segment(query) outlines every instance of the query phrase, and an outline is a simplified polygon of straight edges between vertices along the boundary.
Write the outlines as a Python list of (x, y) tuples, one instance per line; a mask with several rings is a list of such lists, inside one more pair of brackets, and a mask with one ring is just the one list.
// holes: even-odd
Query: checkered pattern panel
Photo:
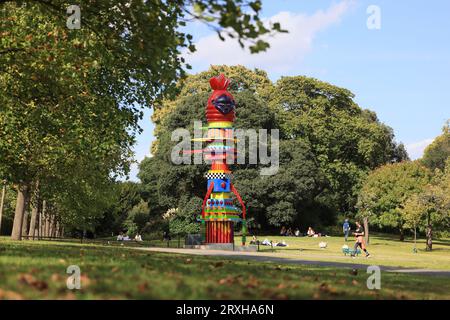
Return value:
[(208, 179), (231, 179), (232, 177), (232, 175), (231, 174), (221, 173), (208, 173), (204, 176)]

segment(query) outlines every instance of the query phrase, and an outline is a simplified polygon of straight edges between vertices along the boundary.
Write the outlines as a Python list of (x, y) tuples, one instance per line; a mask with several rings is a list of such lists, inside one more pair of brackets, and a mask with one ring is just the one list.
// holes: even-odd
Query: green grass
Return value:
[[(302, 237), (298, 238), (294, 237), (259, 236), (258, 239), (262, 241), (267, 237), (269, 240), (281, 242), (283, 240), (290, 246), (286, 247), (275, 247), (273, 251), (270, 247), (260, 246), (261, 254), (292, 259), (341, 262), (409, 268), (422, 268), (440, 270), (450, 270), (450, 239), (434, 240), (432, 253), (425, 251), (425, 240), (418, 240), (417, 247), (419, 252), (413, 253), (414, 244), (412, 240), (401, 242), (396, 238), (388, 236), (374, 236), (370, 238), (370, 244), (366, 247), (371, 254), (371, 258), (367, 259), (361, 256), (355, 259), (348, 256), (344, 256), (342, 252), (342, 246), (346, 244), (350, 247), (353, 248), (354, 242), (352, 238), (346, 243), (343, 237), (328, 237), (314, 238)], [(326, 241), (328, 245), (326, 249), (319, 248), (319, 242)], [(236, 238), (236, 246), (240, 243), (241, 239)]]
[[(125, 247), (94, 245), (74, 243), (28, 241), (16, 242), (0, 237), (0, 299), (183, 299), (349, 299), (353, 298), (370, 299), (450, 299), (450, 278), (387, 273), (382, 272), (382, 289), (377, 291), (368, 290), (366, 286), (367, 273), (359, 270), (358, 275), (352, 275), (345, 269), (299, 265), (264, 263), (253, 261), (233, 260), (214, 257), (192, 256), (141, 251)], [(70, 265), (77, 265), (81, 268), (82, 278), (81, 282), (82, 289), (73, 291), (66, 288), (66, 268)]]

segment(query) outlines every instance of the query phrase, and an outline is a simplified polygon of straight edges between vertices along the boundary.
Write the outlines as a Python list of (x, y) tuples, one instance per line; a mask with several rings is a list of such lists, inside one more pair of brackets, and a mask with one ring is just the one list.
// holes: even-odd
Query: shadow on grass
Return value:
[[(414, 239), (412, 238), (406, 238), (402, 241), (400, 241), (399, 236), (383, 234), (376, 234), (378, 235), (373, 235), (370, 240), (373, 241), (379, 240), (390, 241), (401, 244), (404, 243), (414, 243)], [(446, 246), (450, 246), (450, 239), (433, 239), (433, 244)], [(418, 240), (417, 238), (417, 244), (421, 244), (425, 245), (426, 241), (427, 240), (423, 238), (419, 238)]]

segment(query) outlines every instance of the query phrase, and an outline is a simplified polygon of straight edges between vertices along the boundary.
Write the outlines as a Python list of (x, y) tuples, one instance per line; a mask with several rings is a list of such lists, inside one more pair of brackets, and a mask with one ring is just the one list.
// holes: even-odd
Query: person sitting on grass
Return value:
[(283, 226), (280, 231), (280, 235), (282, 236), (286, 236), (286, 232), (287, 232), (285, 227)]
[(359, 246), (366, 254), (366, 258), (369, 258), (370, 256), (369, 252), (366, 250), (365, 241), (364, 237), (365, 233), (364, 229), (360, 223), (360, 222), (357, 221), (356, 224), (356, 229), (354, 233), (353, 234), (356, 238), (355, 244), (354, 247), (354, 252), (350, 255), (354, 258)]
[(300, 236), (300, 231), (297, 227), (294, 233), (295, 236), (298, 237)]
[(257, 245), (259, 242), (260, 241), (256, 239), (258, 238), (254, 235), (253, 234), (252, 240), (250, 242), (251, 245)]
[(291, 228), (289, 228), (286, 232), (286, 236), (293, 236), (293, 233)]
[(141, 236), (138, 232), (138, 235), (137, 233), (134, 239), (136, 242), (142, 242), (143, 241)]
[(121, 231), (117, 237), (117, 241), (123, 241), (123, 234)]
[(313, 231), (312, 227), (309, 227), (307, 232), (307, 236), (309, 237), (313, 237), (315, 234), (314, 229)]

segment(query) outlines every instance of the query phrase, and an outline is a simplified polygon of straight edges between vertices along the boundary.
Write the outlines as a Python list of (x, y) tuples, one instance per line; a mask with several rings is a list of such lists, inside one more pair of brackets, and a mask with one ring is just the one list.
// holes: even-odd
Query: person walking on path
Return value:
[(369, 252), (366, 249), (364, 237), (364, 229), (361, 224), (357, 221), (356, 223), (356, 227), (357, 227), (354, 233), (353, 234), (356, 238), (354, 249), (354, 252), (350, 255), (354, 258), (358, 248), (359, 247), (365, 252), (366, 256), (366, 258), (369, 258), (370, 256)]
[(350, 230), (350, 225), (347, 218), (346, 218), (343, 224), (343, 231), (346, 243), (348, 240), (348, 238)]

